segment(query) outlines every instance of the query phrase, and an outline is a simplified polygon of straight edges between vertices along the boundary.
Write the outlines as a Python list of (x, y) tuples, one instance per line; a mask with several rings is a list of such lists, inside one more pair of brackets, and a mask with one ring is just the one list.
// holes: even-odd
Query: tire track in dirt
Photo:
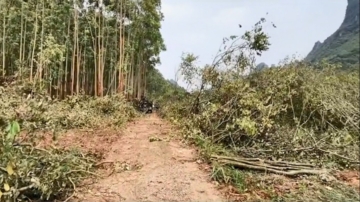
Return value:
[[(100, 202), (139, 201), (155, 202), (168, 201), (178, 202), (183, 201), (224, 201), (214, 184), (209, 181), (209, 174), (202, 171), (196, 161), (196, 151), (193, 149), (181, 144), (180, 141), (173, 139), (166, 141), (171, 135), (171, 127), (162, 120), (155, 114), (151, 114), (133, 123), (129, 123), (123, 134), (119, 139), (112, 144), (110, 151), (106, 156), (105, 162), (126, 162), (126, 164), (137, 168), (128, 171), (116, 172), (108, 177), (101, 179), (95, 184), (80, 191), (76, 196), (73, 201), (96, 201)], [(162, 139), (162, 141), (149, 141), (153, 136)]]

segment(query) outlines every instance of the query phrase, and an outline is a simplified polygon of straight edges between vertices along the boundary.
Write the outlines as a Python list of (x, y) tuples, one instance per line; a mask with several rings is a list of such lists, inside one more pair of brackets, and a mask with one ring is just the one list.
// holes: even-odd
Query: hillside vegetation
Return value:
[(322, 43), (318, 41), (315, 44), (311, 52), (307, 55), (306, 60), (312, 62), (317, 62), (325, 59), (332, 63), (340, 63), (346, 68), (359, 64), (360, 51), (359, 46), (359, 37), (360, 39), (359, 30), (359, 20), (360, 13), (358, 0), (348, 0), (348, 3), (344, 20), (340, 27), (330, 36)]

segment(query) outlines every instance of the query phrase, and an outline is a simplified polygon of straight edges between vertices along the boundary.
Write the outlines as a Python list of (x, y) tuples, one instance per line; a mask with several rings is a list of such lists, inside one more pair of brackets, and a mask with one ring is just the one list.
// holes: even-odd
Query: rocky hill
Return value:
[(348, 3), (344, 20), (340, 27), (330, 36), (323, 42), (317, 41), (314, 46), (311, 52), (307, 55), (308, 56), (304, 59), (311, 62), (315, 62), (323, 59), (327, 59), (331, 62), (339, 62), (346, 66), (360, 63), (359, 62), (359, 4), (360, 0), (347, 0)]
[(256, 66), (255, 71), (260, 71), (264, 69), (264, 68), (268, 68), (269, 67), (266, 63), (262, 62), (260, 63)]

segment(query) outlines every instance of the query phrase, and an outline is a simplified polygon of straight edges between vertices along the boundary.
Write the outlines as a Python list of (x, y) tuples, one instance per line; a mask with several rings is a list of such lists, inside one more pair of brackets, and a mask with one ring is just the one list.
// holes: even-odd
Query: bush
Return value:
[(7, 199), (18, 199), (26, 197), (35, 198), (42, 198), (47, 200), (56, 196), (63, 197), (65, 193), (73, 190), (74, 186), (87, 176), (93, 168), (94, 159), (90, 157), (86, 158), (79, 154), (72, 152), (56, 150), (48, 151), (31, 147), (31, 145), (17, 145), (14, 141), (20, 130), (19, 123), (12, 121), (5, 130), (0, 131), (0, 137), (1, 141), (0, 146), (0, 183), (2, 188), (0, 190), (0, 201)]
[(32, 97), (27, 97), (22, 95), (25, 88), (19, 85), (13, 85), (15, 86), (0, 89), (0, 104), (0, 123), (6, 124), (6, 120), (18, 120), (24, 129), (32, 131), (39, 130), (39, 129), (53, 131), (61, 129), (66, 129), (88, 127), (99, 127), (105, 125), (103, 124), (110, 125), (120, 126), (125, 123), (130, 119), (134, 118), (137, 114), (129, 102), (128, 104), (123, 95), (108, 96), (97, 98), (81, 95), (68, 97), (63, 100), (52, 100), (49, 96), (38, 94), (36, 94)]
[[(359, 116), (359, 73), (341, 71), (329, 64), (322, 64), (327, 67), (319, 71), (304, 63), (291, 63), (281, 67), (268, 69), (254, 73), (240, 79), (231, 79), (223, 80), (221, 87), (205, 90), (203, 94), (194, 93), (190, 100), (184, 100), (168, 107), (166, 112), (174, 119), (181, 120), (181, 126), (190, 134), (195, 132), (204, 135), (214, 143), (219, 143), (232, 148), (239, 152), (244, 156), (287, 159), (323, 163), (336, 159), (338, 164), (344, 166), (350, 165), (351, 161), (356, 161), (359, 150), (358, 146)], [(189, 113), (194, 106), (188, 106), (199, 96), (199, 114)]]
[(7, 199), (13, 200), (26, 198), (35, 199), (61, 199), (74, 190), (74, 188), (79, 182), (93, 174), (96, 157), (89, 154), (83, 154), (78, 151), (54, 149), (47, 150), (35, 147), (30, 143), (23, 143), (19, 144), (15, 138), (20, 133), (20, 126), (27, 135), (36, 138), (36, 133), (41, 130), (51, 132), (55, 134), (63, 130), (78, 128), (90, 128), (108, 126), (121, 126), (131, 119), (137, 116), (135, 109), (126, 101), (124, 97), (119, 95), (108, 97), (97, 98), (86, 96), (75, 96), (69, 97), (63, 100), (53, 100), (48, 96), (39, 93), (27, 94), (26, 86), (16, 83), (10, 86), (0, 87), (0, 190), (0, 201)]

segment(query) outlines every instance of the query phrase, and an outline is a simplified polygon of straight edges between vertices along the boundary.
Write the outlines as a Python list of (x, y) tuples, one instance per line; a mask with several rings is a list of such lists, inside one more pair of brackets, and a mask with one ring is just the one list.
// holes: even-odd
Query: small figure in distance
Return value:
[(144, 95), (141, 95), (140, 102), (140, 107), (141, 111), (145, 112), (146, 113), (152, 113), (152, 109), (153, 109), (152, 103), (147, 100)]

